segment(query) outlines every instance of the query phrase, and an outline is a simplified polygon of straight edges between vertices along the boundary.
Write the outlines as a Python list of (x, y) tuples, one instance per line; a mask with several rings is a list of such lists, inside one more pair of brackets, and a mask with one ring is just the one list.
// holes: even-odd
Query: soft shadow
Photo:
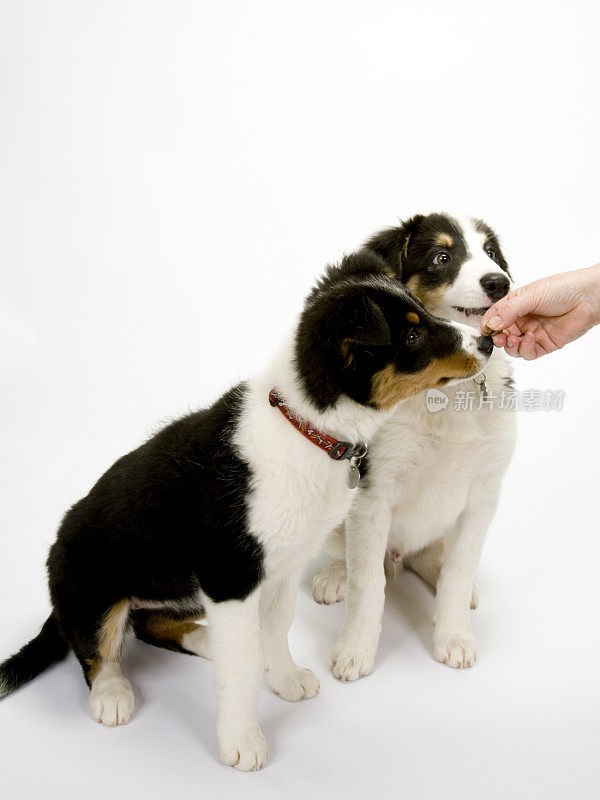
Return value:
[[(383, 627), (378, 654), (378, 660), (383, 660), (401, 648), (407, 638), (416, 635), (424, 650), (430, 655), (432, 648), (432, 625), (434, 605), (434, 591), (410, 570), (400, 570), (395, 578), (388, 577), (386, 588), (386, 600), (383, 618)], [(321, 613), (316, 615), (310, 612), (311, 623), (316, 626), (316, 633), (319, 638), (330, 640), (332, 647), (343, 622), (344, 602), (331, 606), (317, 606), (312, 597), (312, 581), (315, 574), (329, 563), (328, 557), (322, 556), (310, 564), (303, 576), (299, 589), (300, 593), (309, 599)], [(341, 610), (332, 612), (336, 608)], [(336, 622), (339, 626), (335, 629)]]
[(396, 620), (403, 621), (410, 630), (416, 634), (425, 650), (430, 653), (432, 645), (432, 635), (433, 601), (434, 591), (410, 570), (401, 570), (395, 579), (388, 579), (386, 590), (386, 610), (384, 614), (384, 626), (386, 614)]

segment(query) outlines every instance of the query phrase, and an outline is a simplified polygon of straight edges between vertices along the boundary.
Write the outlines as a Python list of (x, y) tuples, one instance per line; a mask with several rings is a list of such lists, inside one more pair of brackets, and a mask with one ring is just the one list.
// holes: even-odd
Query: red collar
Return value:
[(277, 407), (288, 421), (304, 436), (314, 444), (326, 452), (334, 460), (354, 459), (353, 466), (359, 466), (361, 460), (367, 452), (367, 446), (361, 442), (354, 444), (350, 442), (340, 441), (329, 435), (313, 427), (305, 420), (292, 411), (279, 394), (276, 388), (272, 388), (269, 394), (269, 402), (271, 406)]

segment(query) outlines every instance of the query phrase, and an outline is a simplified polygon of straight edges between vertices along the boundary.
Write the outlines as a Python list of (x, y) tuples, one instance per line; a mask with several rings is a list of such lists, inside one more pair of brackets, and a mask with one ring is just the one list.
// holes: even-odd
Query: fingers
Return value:
[(509, 332), (504, 332), (493, 337), (494, 344), (499, 347), (504, 346), (505, 352), (509, 355), (516, 358), (520, 357), (526, 360), (533, 360), (545, 354), (545, 350), (536, 342), (535, 335), (529, 332), (519, 336)]
[(505, 348), (505, 352), (509, 355), (513, 357), (518, 358), (520, 354), (519, 353), (520, 339), (510, 333), (507, 337), (507, 342)]
[(519, 320), (512, 325), (504, 331), (507, 335), (511, 334), (519, 338), (520, 338), (525, 331), (524, 326), (526, 323), (526, 321), (521, 321), (521, 325), (519, 325)]
[(510, 293), (505, 297), (489, 308), (482, 318), (481, 323), (481, 331), (486, 335), (491, 335), (492, 331), (500, 331), (510, 328), (521, 317), (527, 316), (537, 305), (538, 299), (534, 292), (526, 287)]
[(507, 343), (508, 338), (511, 334), (519, 340), (523, 332), (517, 322), (508, 328), (496, 333), (492, 333), (493, 344), (497, 347), (505, 347)]
[(519, 315), (517, 312), (513, 312), (507, 302), (507, 297), (494, 305), (485, 313), (481, 321), (481, 329), (483, 334), (488, 335), (495, 331), (500, 331), (510, 327), (516, 320)]
[(534, 360), (537, 356), (535, 345), (535, 338), (532, 332), (528, 332), (524, 334), (519, 346), (519, 355), (526, 360)]

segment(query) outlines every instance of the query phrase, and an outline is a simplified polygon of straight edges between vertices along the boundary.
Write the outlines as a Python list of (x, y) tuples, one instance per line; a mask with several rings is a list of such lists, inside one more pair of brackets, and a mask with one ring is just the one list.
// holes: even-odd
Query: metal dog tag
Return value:
[(354, 489), (359, 485), (360, 477), (360, 472), (357, 466), (356, 466), (351, 463), (349, 472), (348, 477), (348, 484), (349, 488)]
[(486, 400), (488, 396), (488, 393), (486, 381), (486, 376), (484, 372), (479, 375), (480, 379), (478, 382), (474, 377), (473, 382), (480, 388), (483, 400)]
[(359, 468), (363, 459), (367, 453), (368, 448), (366, 444), (361, 443), (354, 455), (350, 459), (350, 467), (348, 475), (348, 484), (349, 488), (354, 489), (359, 485), (360, 479), (360, 473)]

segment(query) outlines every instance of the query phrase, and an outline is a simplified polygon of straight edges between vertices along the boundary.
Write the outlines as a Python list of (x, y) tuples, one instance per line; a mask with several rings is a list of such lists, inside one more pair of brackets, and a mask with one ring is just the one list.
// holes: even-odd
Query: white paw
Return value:
[(463, 638), (449, 636), (442, 638), (436, 638), (434, 645), (434, 656), (436, 660), (453, 668), (464, 668), (474, 666), (477, 656), (477, 642), (473, 637)]
[(473, 585), (471, 599), (470, 604), (470, 608), (473, 610), (478, 608), (479, 602), (479, 591), (478, 586), (476, 582), (474, 582)]
[(320, 604), (333, 604), (339, 602), (344, 599), (347, 576), (345, 563), (340, 561), (334, 561), (330, 566), (315, 576), (313, 580), (313, 595), (316, 602)]
[(230, 735), (224, 734), (219, 735), (219, 747), (221, 760), (227, 765), (234, 767), (241, 771), (250, 771), (259, 770), (265, 762), (268, 755), (267, 743), (260, 727), (257, 726), (248, 730), (240, 731)]
[(373, 669), (377, 643), (362, 642), (358, 639), (348, 643), (340, 639), (336, 645), (331, 657), (332, 670), (335, 677), (342, 681), (354, 681), (361, 677), (369, 674)]
[(90, 695), (90, 708), (95, 720), (111, 727), (126, 724), (131, 718), (134, 708), (134, 693), (130, 683), (124, 676), (119, 677), (99, 678), (94, 681)]
[(310, 669), (298, 667), (294, 664), (294, 669), (282, 674), (278, 674), (272, 669), (267, 669), (265, 673), (266, 680), (272, 691), (283, 699), (293, 702), (305, 699), (309, 699), (316, 696), (320, 688), (320, 682), (318, 678)]
[(208, 626), (204, 625), (198, 625), (194, 631), (184, 634), (181, 639), (181, 646), (185, 649), (203, 658), (210, 659), (211, 655)]

